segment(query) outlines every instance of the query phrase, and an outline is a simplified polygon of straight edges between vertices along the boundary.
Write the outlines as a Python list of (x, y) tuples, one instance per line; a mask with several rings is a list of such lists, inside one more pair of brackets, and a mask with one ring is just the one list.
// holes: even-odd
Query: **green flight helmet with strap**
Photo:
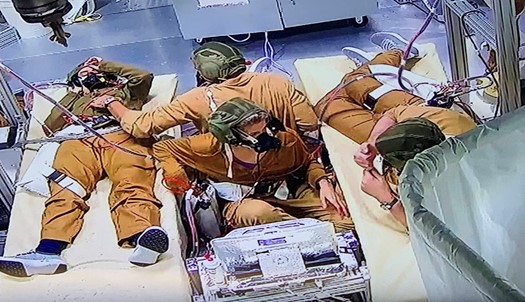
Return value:
[(424, 118), (410, 118), (391, 127), (381, 134), (376, 141), (376, 147), (378, 151), (383, 157), (386, 162), (401, 172), (408, 160), (412, 159), (419, 153), (434, 146), (438, 145), (446, 139), (444, 134), (436, 124)]
[(219, 83), (228, 79), (236, 76), (245, 71), (246, 71), (246, 61), (240, 50), (235, 47), (219, 42), (209, 42), (204, 44), (193, 52), (191, 59), (200, 75), (206, 80), (211, 83)]
[(260, 113), (267, 113), (263, 108), (248, 100), (240, 98), (234, 98), (218, 106), (216, 111), (211, 114), (208, 120), (208, 124), (209, 130), (221, 143), (225, 144), (236, 145), (240, 143), (240, 139), (234, 131), (235, 127), (252, 115)]

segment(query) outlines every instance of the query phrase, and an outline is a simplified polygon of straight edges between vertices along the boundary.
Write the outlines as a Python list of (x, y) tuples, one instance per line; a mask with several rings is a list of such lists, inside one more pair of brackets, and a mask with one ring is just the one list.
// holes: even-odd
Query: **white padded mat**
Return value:
[[(157, 181), (155, 192), (164, 205), (161, 211), (162, 217), (162, 225), (167, 231), (171, 239), (171, 247), (158, 264), (147, 268), (135, 267), (126, 261), (133, 249), (122, 249), (117, 246), (115, 231), (111, 221), (107, 199), (111, 184), (109, 180), (102, 180), (88, 202), (91, 208), (85, 216), (84, 227), (73, 245), (62, 254), (70, 266), (70, 270), (63, 274), (51, 276), (36, 276), (26, 279), (22, 279), (0, 276), (0, 301), (40, 302), (57, 301), (153, 301), (190, 301), (190, 289), (181, 254), (181, 247), (184, 243), (181, 239), (179, 220), (174, 197)], [(19, 189), (15, 198), (5, 255), (12, 255), (34, 249), (38, 243), (40, 235), (40, 225), (45, 199)], [(150, 95), (154, 97), (146, 109), (153, 108), (158, 104), (169, 102), (175, 93), (177, 85), (177, 75), (164, 75), (155, 77)], [(43, 121), (50, 112), (52, 105), (39, 97), (34, 103), (34, 113), (39, 120)], [(39, 124), (32, 119), (28, 139), (42, 137), (43, 133)], [(26, 170), (36, 152), (27, 150), (24, 155), (21, 174)], [(47, 91), (53, 97), (58, 100), (65, 94), (65, 89)]]
[[(370, 269), (372, 293), (373, 300), (377, 302), (412, 301), (427, 301), (427, 296), (409, 239), (402, 227), (390, 214), (379, 207), (378, 202), (361, 191), (360, 184), (362, 177), (362, 169), (353, 162), (353, 155), (359, 145), (347, 138), (329, 126), (324, 126), (322, 131), (351, 213), (361, 240), (362, 246)], [(338, 85), (344, 75), (355, 68), (355, 64), (344, 56), (327, 57), (296, 60), (295, 64), (305, 92), (313, 104), (317, 103), (324, 95)], [(446, 81), (446, 75), (434, 45), (424, 45), (429, 54), (414, 66), (413, 72), (442, 82)]]

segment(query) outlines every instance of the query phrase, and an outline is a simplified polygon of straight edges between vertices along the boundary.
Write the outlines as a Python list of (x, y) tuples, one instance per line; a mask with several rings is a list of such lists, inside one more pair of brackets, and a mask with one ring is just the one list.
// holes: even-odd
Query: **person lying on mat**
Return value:
[[(246, 98), (258, 104), (270, 112), (287, 127), (297, 131), (302, 135), (304, 132), (317, 131), (318, 127), (318, 120), (312, 107), (304, 94), (297, 90), (291, 81), (279, 75), (268, 73), (257, 73), (247, 72), (246, 60), (238, 48), (218, 42), (210, 42), (204, 44), (194, 51), (191, 58), (196, 70), (199, 86), (173, 99), (171, 103), (161, 106), (152, 112), (142, 112), (126, 108), (119, 99), (108, 106), (109, 110), (121, 124), (124, 130), (136, 137), (146, 138), (175, 126), (192, 122), (203, 134), (208, 131), (207, 118), (218, 106), (234, 97)], [(104, 98), (95, 101), (93, 105), (104, 108)]]
[[(356, 80), (334, 94), (338, 87), (323, 97), (315, 107), (316, 112), (321, 120), (351, 139), (358, 143), (362, 143), (366, 141), (378, 119), (386, 112), (398, 106), (413, 107), (423, 105), (434, 96), (435, 90), (432, 85), (420, 85), (411, 93), (402, 90), (397, 83), (397, 73), (403, 57), (403, 50), (409, 43), (398, 34), (381, 32), (373, 35), (371, 41), (382, 47), (385, 51), (374, 58), (360, 49), (347, 47), (342, 51), (360, 67), (346, 74), (340, 83), (347, 83)], [(418, 110), (418, 114), (424, 114), (428, 116), (434, 115), (438, 118), (450, 111), (435, 107), (425, 106)], [(403, 77), (414, 83), (428, 82), (433, 84), (434, 81), (405, 70)], [(411, 49), (410, 60), (417, 60), (425, 55), (423, 48), (415, 44)], [(390, 76), (362, 77), (377, 72), (395, 74)]]
[(461, 135), (477, 127), (475, 123), (459, 113), (453, 111), (439, 119), (423, 118), (415, 114), (408, 114), (409, 109), (397, 108), (382, 117), (374, 128), (368, 142), (362, 144), (354, 156), (355, 162), (364, 169), (361, 185), (362, 191), (378, 200), (382, 208), (391, 212), (396, 219), (406, 227), (406, 219), (403, 207), (399, 200), (397, 189), (398, 181), (397, 177), (403, 169), (407, 161), (415, 157), (415, 155), (429, 148), (439, 144), (449, 136)]
[[(60, 255), (74, 240), (82, 229), (84, 215), (90, 209), (86, 201), (98, 182), (107, 176), (113, 184), (109, 197), (111, 215), (115, 228), (119, 247), (136, 247), (129, 261), (134, 264), (141, 266), (151, 265), (157, 262), (159, 256), (168, 250), (168, 236), (160, 226), (160, 214), (161, 202), (155, 198), (153, 190), (156, 173), (155, 165), (153, 159), (118, 150), (99, 138), (90, 137), (81, 139), (63, 141), (57, 149), (52, 166), (41, 172), (49, 181), (49, 192), (51, 196), (45, 203), (45, 208), (42, 218), (41, 238), (36, 250), (12, 257), (0, 257), (0, 272), (14, 276), (23, 277), (40, 274), (55, 274), (67, 271), (67, 265)], [(107, 140), (129, 150), (146, 155), (151, 153), (152, 142), (140, 141), (133, 138), (108, 118), (109, 112), (104, 109), (93, 109), (89, 105), (96, 96), (109, 95), (106, 99), (106, 107), (118, 97), (122, 105), (129, 109), (139, 110), (147, 101), (153, 78), (151, 73), (134, 67), (97, 58), (90, 58), (75, 68), (68, 76), (68, 92), (59, 102), (102, 133)], [(76, 127), (56, 106), (43, 124), (47, 134), (62, 133)]]
[(281, 122), (255, 102), (240, 98), (234, 98), (221, 104), (209, 119), (209, 133), (159, 142), (154, 145), (154, 155), (159, 161), (163, 172), (165, 183), (172, 191), (180, 190), (181, 183), (188, 183), (192, 174), (200, 174), (213, 185), (222, 201), (223, 214), (231, 227), (236, 228), (309, 217), (333, 223), (338, 232), (354, 229), (353, 222), (349, 216), (346, 204), (336, 191), (333, 183), (320, 164), (311, 156), (302, 140), (294, 130), (284, 127)]

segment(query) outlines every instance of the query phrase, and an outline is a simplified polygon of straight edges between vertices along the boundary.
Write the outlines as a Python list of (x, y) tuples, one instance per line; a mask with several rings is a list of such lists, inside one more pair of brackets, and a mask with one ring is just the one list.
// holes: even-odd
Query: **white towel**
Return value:
[(48, 182), (48, 181), (41, 171), (46, 171), (51, 168), (56, 154), (61, 143), (52, 142), (45, 144), (40, 148), (31, 164), (22, 178), (15, 186), (21, 187), (31, 192), (47, 198), (51, 197)]
[[(439, 81), (433, 80), (414, 73), (410, 71), (406, 71), (403, 73), (403, 77), (409, 80), (412, 84), (421, 83), (429, 83), (427, 84), (419, 86), (412, 91), (413, 94), (422, 98), (425, 100), (429, 100), (433, 98), (435, 93), (439, 90), (430, 84), (436, 85), (440, 85)], [(369, 65), (369, 68), (372, 73), (391, 73), (397, 75), (399, 68), (393, 66), (381, 64), (375, 64), (373, 65)], [(403, 90), (399, 85), (397, 76), (376, 76), (375, 78), (384, 85), (388, 85), (396, 89)]]
[(218, 6), (243, 5), (249, 4), (249, 0), (198, 0), (199, 8), (206, 8)]

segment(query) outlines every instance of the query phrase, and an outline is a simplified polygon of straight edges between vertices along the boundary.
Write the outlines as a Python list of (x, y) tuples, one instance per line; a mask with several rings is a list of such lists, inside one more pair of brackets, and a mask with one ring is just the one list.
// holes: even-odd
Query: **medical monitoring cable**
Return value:
[(69, 118), (74, 122), (81, 126), (88, 132), (92, 134), (96, 137), (102, 140), (108, 144), (112, 147), (119, 150), (130, 154), (147, 158), (152, 159), (152, 155), (148, 154), (143, 154), (120, 146), (110, 141), (101, 134), (100, 134), (90, 126), (70, 111), (64, 106), (52, 98), (30, 83), (25, 80), (19, 75), (4, 64), (0, 61), (0, 69), (16, 78), (18, 80), (25, 86), (29, 89), (33, 91), (46, 100), (51, 103), (61, 111)]
[(401, 88), (406, 91), (411, 91), (405, 85), (402, 80), (402, 73), (404, 72), (407, 61), (411, 53), (412, 47), (417, 39), (424, 33), (430, 24), (433, 19), (436, 12), (437, 7), (441, 0), (436, 0), (431, 8), (425, 0), (425, 5), (429, 6), (430, 11), (421, 27), (414, 37), (410, 40), (404, 53), (398, 72), (398, 83)]

